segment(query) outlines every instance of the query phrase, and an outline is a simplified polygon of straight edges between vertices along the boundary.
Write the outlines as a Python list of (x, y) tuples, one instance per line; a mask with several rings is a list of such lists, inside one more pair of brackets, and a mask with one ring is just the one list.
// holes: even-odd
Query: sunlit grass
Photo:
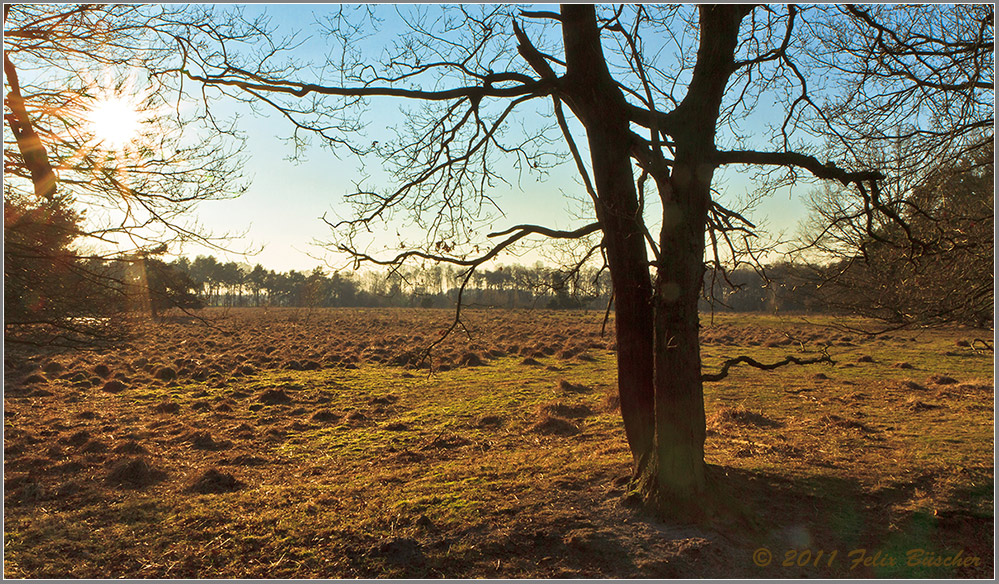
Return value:
[[(5, 539), (7, 576), (77, 577), (548, 577), (571, 573), (595, 576), (661, 577), (663, 546), (692, 537), (641, 516), (620, 502), (631, 463), (619, 413), (606, 405), (616, 385), (615, 353), (590, 347), (587, 360), (543, 355), (531, 366), (518, 354), (493, 357), (480, 367), (461, 367), (436, 373), (365, 362), (356, 368), (326, 367), (311, 371), (260, 368), (251, 374), (192, 380), (130, 382), (127, 390), (112, 394), (57, 379), (43, 397), (5, 396), (7, 440)], [(956, 344), (966, 333), (947, 331), (873, 341), (802, 325), (793, 331), (808, 351), (828, 350), (836, 363), (763, 372), (739, 366), (723, 381), (704, 385), (708, 423), (707, 462), (729, 477), (721, 480), (753, 527), (727, 521), (693, 532), (698, 540), (713, 541), (712, 528), (727, 533), (721, 555), (677, 574), (755, 577), (798, 576), (798, 572), (760, 571), (748, 559), (758, 545), (787, 546), (781, 534), (803, 525), (815, 546), (899, 550), (918, 543), (932, 549), (977, 553), (972, 543), (988, 536), (974, 525), (962, 531), (947, 521), (990, 521), (993, 514), (992, 358)], [(746, 320), (705, 327), (705, 371), (713, 371), (721, 361), (744, 353), (766, 362), (801, 352), (802, 345), (765, 346), (782, 338), (768, 319)], [(131, 439), (145, 448), (151, 465), (168, 473), (165, 479), (135, 490), (107, 484), (108, 465), (124, 457), (115, 450)], [(209, 467), (231, 474), (246, 485), (232, 492), (191, 493), (191, 483)], [(567, 543), (573, 530), (594, 530), (627, 547), (580, 552)], [(561, 407), (571, 432), (546, 433), (536, 428), (545, 413)], [(66, 441), (82, 429), (107, 449), (93, 452)], [(223, 446), (216, 450), (195, 447), (192, 436), (202, 431)], [(949, 575), (944, 569), (913, 572), (865, 572), (860, 575)], [(858, 572), (815, 569), (810, 575), (856, 577)], [(212, 358), (230, 372), (246, 360)], [(559, 388), (562, 379), (589, 389), (575, 393)], [(172, 413), (155, 410), (169, 400), (180, 408)], [(675, 533), (652, 540), (642, 529)], [(164, 358), (146, 366), (153, 372), (170, 361)], [(272, 401), (276, 389), (289, 399)], [(956, 381), (938, 383), (944, 373)]]

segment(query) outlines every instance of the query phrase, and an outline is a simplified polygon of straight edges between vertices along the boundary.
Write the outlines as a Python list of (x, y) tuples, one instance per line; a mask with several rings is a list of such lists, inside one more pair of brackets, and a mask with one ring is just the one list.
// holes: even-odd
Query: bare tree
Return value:
[[(64, 249), (23, 251), (15, 239), (4, 237), (11, 253), (4, 256), (23, 270), (44, 271), (57, 264), (59, 273), (70, 273), (108, 291), (123, 291), (124, 283), (94, 258), (110, 261), (155, 255), (178, 243), (191, 241), (217, 247), (229, 234), (212, 235), (196, 224), (191, 211), (202, 201), (237, 197), (246, 187), (240, 183), (241, 143), (232, 128), (209, 116), (204, 108), (190, 113), (188, 91), (182, 77), (158, 75), (185, 50), (194, 50), (210, 38), (213, 46), (253, 38), (253, 27), (230, 17), (223, 22), (206, 9), (143, 5), (66, 5), (17, 4), (4, 6), (5, 121), (12, 131), (4, 134), (4, 200), (27, 210), (53, 207), (64, 209), (78, 220), (63, 224), (72, 232)], [(133, 126), (119, 144), (104, 143), (94, 125), (95, 112), (112, 101), (128, 103), (110, 115), (134, 115)], [(44, 323), (65, 330), (70, 326), (67, 316), (93, 316), (76, 303), (63, 314), (6, 313), (5, 326)], [(23, 223), (39, 214), (27, 212), (18, 214)]]
[[(362, 188), (349, 196), (357, 215), (331, 223), (338, 249), (359, 260), (395, 266), (409, 260), (446, 262), (465, 268), (462, 290), (475, 269), (529, 238), (597, 238), (590, 252), (604, 258), (613, 282), (621, 411), (634, 460), (633, 489), (654, 509), (673, 516), (699, 516), (710, 511), (704, 451), (705, 427), (702, 381), (721, 379), (736, 362), (762, 367), (815, 360), (789, 358), (775, 365), (736, 358), (717, 373), (701, 373), (697, 305), (708, 252), (717, 264), (750, 249), (756, 226), (711, 188), (716, 169), (726, 165), (760, 168), (769, 186), (807, 174), (852, 188), (869, 216), (898, 214), (881, 203), (879, 182), (885, 175), (841, 134), (852, 118), (832, 116), (824, 106), (841, 88), (821, 84), (833, 71), (847, 78), (856, 72), (836, 69), (836, 54), (822, 52), (817, 34), (864, 17), (836, 7), (717, 5), (656, 7), (567, 5), (559, 11), (521, 11), (504, 6), (349, 11), (340, 7), (324, 23), (331, 55), (319, 71), (217, 51), (212, 58), (185, 62), (187, 77), (243, 99), (274, 106), (292, 122), (296, 138), (310, 131), (336, 151), (381, 158), (398, 185), (387, 190)], [(480, 229), (492, 216), (494, 186), (509, 175), (499, 169), (543, 172), (562, 158), (574, 164), (592, 207), (591, 222), (568, 230), (523, 223), (479, 238)], [(373, 225), (403, 216), (425, 229), (427, 239), (387, 258), (366, 252), (365, 234)], [(393, 98), (415, 103), (393, 141), (374, 143), (361, 134), (366, 108)], [(363, 36), (385, 18), (397, 32), (381, 63), (367, 57), (374, 50)], [(657, 196), (662, 216), (647, 218), (650, 198)], [(869, 103), (850, 103), (862, 119)], [(835, 150), (821, 139), (841, 135)], [(775, 118), (764, 99), (783, 109)], [(918, 127), (925, 121), (916, 114), (906, 120)], [(870, 25), (857, 34), (878, 35)], [(892, 71), (886, 80), (907, 78)]]
[(994, 7), (985, 3), (953, 6), (844, 6), (836, 8), (845, 18), (822, 34), (826, 65), (846, 89), (823, 110), (832, 122), (823, 128), (831, 150), (839, 156), (862, 156), (888, 171), (878, 199), (858, 198), (828, 185), (811, 199), (812, 215), (803, 245), (805, 256), (826, 266), (815, 270), (822, 297), (832, 305), (886, 321), (888, 328), (955, 323), (991, 327), (994, 299), (993, 257), (994, 239)]
[(809, 281), (816, 285), (814, 292), (829, 308), (876, 318), (874, 326), (853, 331), (872, 333), (911, 326), (962, 325), (983, 328), (993, 327), (994, 297), (994, 171), (992, 147), (979, 149), (969, 158), (959, 158), (923, 171), (920, 184), (904, 185), (888, 179), (890, 199), (903, 203), (900, 212), (907, 230), (891, 221), (878, 221), (871, 227), (858, 219), (857, 202), (841, 190), (828, 187), (811, 195), (812, 216), (806, 228), (809, 237), (806, 252), (812, 261)]

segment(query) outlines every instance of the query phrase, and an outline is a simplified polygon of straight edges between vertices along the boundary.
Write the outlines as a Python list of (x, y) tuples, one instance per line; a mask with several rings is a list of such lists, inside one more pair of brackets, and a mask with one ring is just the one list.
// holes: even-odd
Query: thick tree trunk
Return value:
[(704, 241), (713, 170), (714, 136), (725, 88), (732, 73), (740, 23), (752, 7), (701, 5), (700, 9), (700, 39), (697, 60), (685, 98), (677, 108), (676, 125), (671, 130), (676, 154), (669, 177), (655, 176), (663, 202), (663, 224), (660, 239), (661, 258), (654, 293), (655, 327), (655, 457), (638, 470), (637, 489), (650, 504), (662, 514), (697, 519), (711, 512), (696, 503), (710, 504), (702, 495), (706, 488), (704, 445), (706, 431), (699, 347), (698, 297), (703, 283)]
[(690, 167), (678, 163), (674, 167), (668, 191), (672, 199), (665, 204), (660, 244), (663, 251), (654, 291), (654, 317), (655, 455), (637, 470), (636, 488), (650, 505), (662, 514), (696, 520), (710, 512), (702, 507), (706, 484), (704, 454), (706, 427), (702, 388), (699, 343), (698, 299), (703, 279), (704, 232), (709, 198), (710, 170), (702, 168), (702, 177), (694, 178)]
[(597, 197), (596, 212), (602, 228), (616, 299), (619, 392), (627, 436), (635, 459), (634, 489), (660, 514), (698, 519), (706, 485), (704, 457), (705, 424), (699, 346), (697, 303), (703, 276), (704, 240), (713, 169), (714, 135), (725, 85), (734, 68), (734, 56), (740, 23), (750, 7), (700, 6), (702, 37), (688, 93), (672, 117), (675, 159), (670, 170), (664, 163), (651, 171), (663, 202), (663, 226), (660, 243), (661, 255), (654, 289), (650, 280), (643, 219), (630, 160), (636, 144), (624, 95), (609, 73), (603, 54), (593, 5), (567, 5), (561, 8), (567, 72), (559, 81), (558, 90), (586, 129)]
[(627, 438), (636, 462), (648, 459), (654, 450), (653, 331), (652, 288), (643, 225), (630, 157), (631, 144), (630, 123), (626, 115), (624, 96), (609, 74), (601, 47), (593, 5), (570, 5), (563, 7), (563, 34), (566, 50), (567, 72), (561, 84), (568, 103), (586, 128), (597, 197), (596, 214), (601, 225), (614, 289), (620, 405)]
[[(652, 287), (644, 236), (636, 217), (639, 213), (630, 162), (626, 155), (621, 160), (610, 154), (619, 150), (619, 142), (598, 139), (595, 145), (591, 137), (591, 149), (602, 147), (607, 150), (592, 156), (598, 192), (617, 194), (602, 199), (603, 208), (596, 213), (604, 229), (604, 240), (614, 289), (620, 406), (628, 441), (636, 462), (649, 457), (654, 449), (653, 332)], [(606, 168), (605, 172), (597, 172), (600, 167)]]

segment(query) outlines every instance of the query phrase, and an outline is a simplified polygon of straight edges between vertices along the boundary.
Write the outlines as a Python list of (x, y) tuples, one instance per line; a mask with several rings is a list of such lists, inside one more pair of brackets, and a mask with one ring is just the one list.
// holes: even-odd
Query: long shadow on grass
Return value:
[[(982, 489), (956, 493), (948, 512), (929, 509), (902, 511), (917, 491), (932, 488), (935, 478), (927, 473), (908, 483), (901, 483), (872, 491), (843, 476), (817, 475), (795, 479), (776, 474), (711, 466), (718, 515), (705, 525), (679, 526), (656, 520), (639, 509), (597, 510), (572, 496), (591, 489), (552, 492), (552, 508), (540, 514), (523, 513), (505, 520), (496, 518), (459, 529), (430, 530), (416, 539), (401, 539), (368, 543), (355, 567), (360, 575), (376, 577), (637, 578), (897, 578), (990, 577), (993, 571), (991, 514), (967, 512), (964, 499), (991, 497)], [(759, 549), (766, 549), (766, 557), (755, 555)]]
[[(991, 478), (988, 493), (982, 488), (956, 491), (944, 509), (925, 508), (903, 511), (919, 490), (933, 489), (935, 476), (926, 472), (910, 482), (901, 482), (873, 491), (864, 489), (858, 482), (838, 476), (818, 475), (797, 479), (769, 473), (714, 466), (711, 470), (717, 492), (716, 500), (720, 513), (715, 529), (736, 541), (747, 553), (766, 548), (767, 552), (744, 558), (744, 569), (733, 566), (732, 577), (803, 577), (900, 578), (991, 577), (994, 571)], [(968, 510), (988, 508), (987, 514)]]

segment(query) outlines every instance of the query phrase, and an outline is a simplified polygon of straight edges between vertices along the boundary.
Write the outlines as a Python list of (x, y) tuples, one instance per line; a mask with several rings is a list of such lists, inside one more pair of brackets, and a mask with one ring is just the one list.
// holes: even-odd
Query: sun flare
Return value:
[(90, 109), (88, 114), (89, 128), (96, 142), (105, 149), (118, 150), (122, 149), (135, 139), (138, 135), (140, 127), (139, 115), (134, 104), (124, 97), (112, 96), (96, 101)]

